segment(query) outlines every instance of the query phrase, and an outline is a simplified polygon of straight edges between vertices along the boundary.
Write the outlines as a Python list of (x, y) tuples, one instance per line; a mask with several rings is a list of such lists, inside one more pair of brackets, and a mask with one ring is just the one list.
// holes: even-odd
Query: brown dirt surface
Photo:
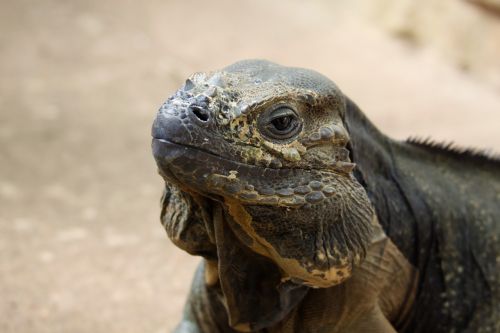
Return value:
[(158, 219), (162, 184), (150, 152), (150, 126), (158, 107), (192, 72), (219, 68), (244, 58), (266, 58), (283, 64), (312, 68), (330, 77), (351, 96), (380, 128), (396, 138), (418, 135), (483, 148), (500, 149), (500, 95), (491, 87), (470, 77), (445, 63), (431, 52), (419, 50), (392, 39), (362, 20), (346, 5), (333, 5), (320, 1), (172, 1), (39, 1), (17, 0), (0, 3), (0, 187), (0, 332), (165, 332), (171, 330), (178, 321), (197, 259), (181, 252), (168, 241)]

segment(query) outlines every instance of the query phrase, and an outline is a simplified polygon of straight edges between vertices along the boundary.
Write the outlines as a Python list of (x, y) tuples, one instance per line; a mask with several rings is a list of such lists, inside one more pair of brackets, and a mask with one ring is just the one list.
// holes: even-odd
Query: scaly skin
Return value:
[[(499, 259), (498, 225), (500, 194), (500, 163), (489, 158), (413, 142), (394, 142), (377, 131), (354, 104), (328, 79), (312, 71), (281, 66), (265, 61), (243, 61), (215, 72), (194, 74), (161, 108), (153, 126), (153, 153), (167, 185), (163, 199), (162, 222), (173, 242), (181, 248), (204, 259), (196, 275), (183, 319), (176, 332), (427, 332), (494, 332), (499, 330), (498, 287)], [(459, 191), (445, 197), (455, 182), (460, 182)], [(480, 197), (473, 198), (470, 189), (482, 192)], [(463, 287), (475, 289), (476, 294), (466, 291)]]

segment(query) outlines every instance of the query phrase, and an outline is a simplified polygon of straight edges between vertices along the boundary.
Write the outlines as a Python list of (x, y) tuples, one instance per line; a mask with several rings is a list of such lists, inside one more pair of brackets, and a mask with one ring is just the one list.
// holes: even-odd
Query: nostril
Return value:
[(208, 111), (204, 109), (197, 106), (191, 106), (190, 109), (191, 112), (200, 120), (204, 122), (208, 121), (209, 119), (209, 115)]

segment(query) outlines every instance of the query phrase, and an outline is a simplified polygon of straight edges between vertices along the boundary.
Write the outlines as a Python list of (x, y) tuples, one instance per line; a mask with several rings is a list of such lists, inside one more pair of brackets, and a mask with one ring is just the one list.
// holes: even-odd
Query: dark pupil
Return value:
[(285, 117), (280, 117), (273, 120), (272, 123), (275, 128), (280, 131), (283, 131), (287, 129), (290, 125), (292, 121), (292, 117), (290, 116), (283, 116)]

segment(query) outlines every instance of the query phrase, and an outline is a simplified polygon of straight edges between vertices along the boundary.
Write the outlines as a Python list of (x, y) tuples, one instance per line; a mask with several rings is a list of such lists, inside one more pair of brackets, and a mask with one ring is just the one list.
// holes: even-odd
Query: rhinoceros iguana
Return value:
[(162, 202), (161, 221), (172, 241), (184, 251), (204, 257), (195, 276), (183, 318), (175, 332), (297, 332), (500, 332), (500, 247), (498, 238), (500, 229), (500, 160), (472, 151), (454, 149), (419, 140), (395, 141), (382, 134), (329, 79), (311, 70), (281, 66), (267, 61), (251, 60), (237, 63), (218, 71), (194, 74), (159, 110), (152, 131), (154, 156), (166, 186)]

